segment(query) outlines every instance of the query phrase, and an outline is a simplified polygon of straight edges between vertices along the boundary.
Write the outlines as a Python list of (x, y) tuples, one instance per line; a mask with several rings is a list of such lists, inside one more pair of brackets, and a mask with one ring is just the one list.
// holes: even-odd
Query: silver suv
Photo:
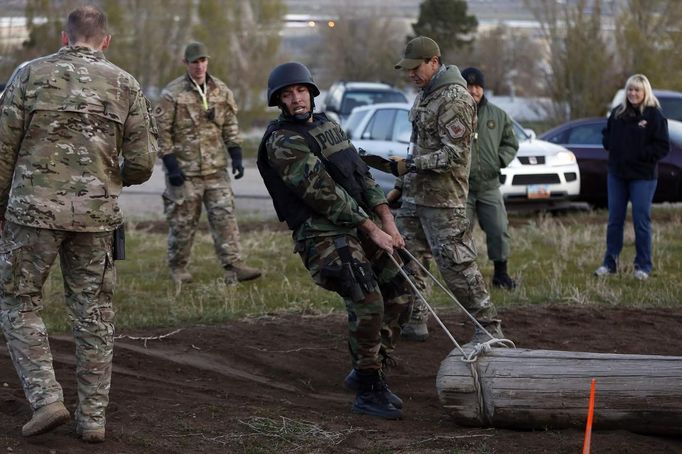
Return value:
[(354, 82), (338, 81), (333, 84), (328, 91), (323, 103), (322, 110), (330, 118), (338, 122), (343, 125), (355, 107), (373, 104), (398, 102), (405, 103), (407, 99), (404, 93), (389, 84), (373, 82)]

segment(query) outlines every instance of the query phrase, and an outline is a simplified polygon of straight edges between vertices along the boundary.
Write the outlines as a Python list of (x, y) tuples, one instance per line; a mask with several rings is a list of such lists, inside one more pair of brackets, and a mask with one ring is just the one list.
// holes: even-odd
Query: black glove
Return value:
[(229, 153), (231, 158), (232, 168), (232, 173), (235, 179), (239, 179), (243, 177), (244, 173), (244, 168), (242, 164), (242, 151), (240, 146), (234, 146), (227, 149)]
[(395, 157), (390, 157), (390, 164), (391, 172), (393, 175), (398, 177), (406, 174), (412, 172), (416, 172), (416, 166), (413, 158), (409, 157), (407, 159)]
[(185, 180), (185, 176), (179, 166), (176, 156), (173, 154), (167, 154), (162, 157), (162, 160), (166, 168), (169, 182), (172, 186), (182, 186)]

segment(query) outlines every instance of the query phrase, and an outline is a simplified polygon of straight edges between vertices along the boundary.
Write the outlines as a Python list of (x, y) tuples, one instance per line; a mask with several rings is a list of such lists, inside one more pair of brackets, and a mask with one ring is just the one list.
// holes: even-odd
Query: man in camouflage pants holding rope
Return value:
[[(466, 214), (466, 206), (472, 142), (477, 122), (475, 102), (467, 90), (467, 84), (456, 67), (441, 64), (440, 50), (436, 42), (427, 37), (417, 37), (408, 43), (402, 58), (394, 67), (406, 71), (409, 78), (420, 90), (409, 115), (413, 126), (412, 142), (414, 146), (413, 165), (404, 165), (402, 187), (404, 201), (396, 216), (396, 222), (405, 239), (407, 249), (421, 257), (420, 251), (430, 250), (448, 287), (461, 304), (495, 337), (503, 337), (501, 325), (476, 262), (476, 253)], [(428, 335), (426, 323), (429, 314), (425, 304), (415, 301), (410, 322), (403, 328), (403, 336), (415, 340), (425, 340)], [(471, 342), (489, 340), (478, 327)], [(417, 280), (424, 279), (421, 273), (415, 273)]]
[(396, 339), (409, 314), (410, 289), (398, 266), (400, 262), (393, 248), (404, 248), (404, 242), (397, 228), (382, 191), (372, 178), (366, 166), (340, 126), (322, 114), (313, 114), (314, 97), (320, 94), (307, 67), (296, 62), (279, 65), (271, 72), (268, 82), (268, 105), (281, 108), (281, 116), (269, 125), (259, 148), (258, 166), (281, 221), (286, 221), (293, 234), (295, 248), (316, 284), (343, 297), (348, 315), (348, 342), (353, 368), (345, 380), (345, 386), (357, 393), (352, 411), (388, 419), (396, 419), (402, 416), (402, 401), (386, 386), (381, 363), (394, 348)]

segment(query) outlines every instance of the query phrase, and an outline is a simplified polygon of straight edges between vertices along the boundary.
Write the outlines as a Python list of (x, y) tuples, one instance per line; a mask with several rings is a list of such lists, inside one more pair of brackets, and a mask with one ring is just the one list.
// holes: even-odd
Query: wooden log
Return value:
[(494, 348), (481, 354), (475, 363), (470, 364), (461, 360), (462, 354), (458, 349), (453, 350), (441, 363), (436, 384), (441, 403), (458, 424), (469, 426), (487, 426), (526, 429), (584, 427), (587, 415), (591, 379), (596, 378), (596, 394), (593, 425), (595, 429), (622, 429), (644, 433), (682, 435), (682, 356), (629, 355), (518, 349)]

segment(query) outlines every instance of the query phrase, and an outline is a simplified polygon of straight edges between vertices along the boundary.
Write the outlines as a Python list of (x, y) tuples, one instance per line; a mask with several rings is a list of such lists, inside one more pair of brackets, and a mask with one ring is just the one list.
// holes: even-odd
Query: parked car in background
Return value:
[[(555, 144), (561, 145), (571, 150), (576, 156), (582, 178), (579, 200), (585, 201), (597, 206), (607, 206), (607, 188), (608, 154), (604, 149), (602, 143), (602, 131), (606, 126), (607, 118), (597, 117), (576, 120), (568, 122), (547, 131), (540, 135), (541, 138)], [(682, 122), (668, 119), (668, 124), (671, 147), (670, 153), (659, 162), (658, 170), (659, 174), (657, 187), (654, 197), (654, 202), (677, 202), (682, 201)]]
[[(579, 194), (581, 181), (578, 166), (574, 155), (568, 149), (534, 138), (533, 134), (527, 133), (518, 123), (514, 123), (514, 131), (520, 142), (519, 152), (509, 166), (501, 171), (501, 191), (507, 204), (518, 204), (547, 207), (558, 207), (562, 206)], [(392, 103), (365, 106), (354, 109), (345, 126), (346, 131), (356, 148), (362, 148), (369, 154), (375, 154), (384, 157), (398, 156), (403, 157), (407, 156), (412, 126), (408, 119), (408, 113), (411, 106), (406, 103)], [(372, 169), (372, 174), (386, 192), (393, 187), (395, 178), (387, 173)]]
[(2, 97), (4, 93), (6, 86), (11, 83), (15, 76), (19, 71), (22, 68), (28, 64), (31, 60), (27, 61), (25, 61), (18, 65), (8, 79), (6, 83), (2, 84), (0, 84), (0, 102), (2, 99)]
[[(682, 93), (668, 90), (653, 90), (654, 95), (656, 96), (660, 103), (663, 114), (666, 118), (678, 121), (682, 121)], [(614, 108), (623, 102), (625, 95), (624, 90), (620, 89), (616, 93), (611, 103), (610, 110), (607, 114), (607, 117)]]
[(373, 82), (354, 82), (340, 81), (334, 83), (329, 89), (321, 107), (321, 111), (328, 115), (332, 119), (343, 125), (355, 107), (380, 103), (407, 102), (407, 98), (403, 92), (388, 84)]

